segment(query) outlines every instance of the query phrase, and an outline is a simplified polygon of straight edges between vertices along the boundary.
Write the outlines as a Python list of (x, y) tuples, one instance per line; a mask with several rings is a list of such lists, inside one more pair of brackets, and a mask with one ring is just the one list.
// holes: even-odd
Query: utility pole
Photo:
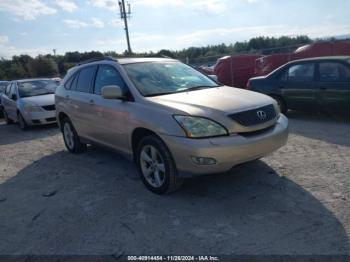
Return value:
[(124, 23), (127, 41), (128, 49), (129, 56), (132, 52), (130, 44), (129, 34), (128, 27), (127, 18), (130, 18), (131, 12), (130, 4), (128, 3), (127, 2), (128, 8), (127, 12), (125, 6), (125, 1), (123, 0), (119, 0), (120, 15), (122, 20), (124, 20)]
[(53, 49), (54, 56), (56, 56), (56, 49)]

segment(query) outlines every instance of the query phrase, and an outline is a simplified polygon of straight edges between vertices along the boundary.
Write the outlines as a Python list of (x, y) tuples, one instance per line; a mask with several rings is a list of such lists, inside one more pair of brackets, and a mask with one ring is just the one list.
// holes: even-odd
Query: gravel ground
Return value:
[(290, 123), (291, 133), (288, 144), (273, 154), (258, 161), (236, 167), (226, 174), (207, 176), (188, 180), (181, 191), (165, 196), (154, 195), (146, 190), (136, 172), (134, 165), (113, 152), (95, 147), (89, 147), (88, 152), (80, 155), (71, 155), (65, 150), (61, 135), (56, 126), (35, 128), (23, 133), (16, 125), (7, 126), (0, 122), (0, 254), (168, 254), (350, 254), (350, 190), (350, 119), (329, 120), (324, 116), (290, 113)]

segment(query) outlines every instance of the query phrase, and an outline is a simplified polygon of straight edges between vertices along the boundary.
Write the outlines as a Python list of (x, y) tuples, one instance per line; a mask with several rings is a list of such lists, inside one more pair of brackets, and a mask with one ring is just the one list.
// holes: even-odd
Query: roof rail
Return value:
[(93, 62), (106, 60), (109, 61), (113, 61), (117, 62), (117, 59), (114, 58), (109, 56), (105, 56), (103, 57), (97, 57), (86, 60), (83, 61), (78, 63), (77, 65), (79, 66), (80, 65), (91, 63)]

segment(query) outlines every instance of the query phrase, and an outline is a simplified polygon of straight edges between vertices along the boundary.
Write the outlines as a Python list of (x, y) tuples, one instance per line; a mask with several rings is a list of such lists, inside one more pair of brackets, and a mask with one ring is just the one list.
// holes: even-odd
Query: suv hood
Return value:
[(148, 98), (150, 101), (169, 107), (173, 109), (183, 111), (180, 113), (186, 113), (192, 115), (207, 116), (207, 117), (215, 113), (231, 114), (236, 112), (243, 111), (275, 103), (274, 100), (267, 96), (262, 94), (242, 89), (225, 86), (219, 87), (186, 92), (167, 95), (159, 96)]
[(244, 126), (233, 120), (227, 115), (238, 112), (245, 111), (252, 109), (256, 109), (267, 105), (274, 104), (276, 109), (276, 102), (271, 98), (265, 95), (258, 93), (241, 89), (225, 86), (219, 87), (186, 92), (147, 98), (152, 102), (160, 105), (171, 114), (185, 114), (209, 118), (225, 126), (230, 133), (248, 132), (255, 131), (272, 126), (277, 120), (277, 118), (261, 124), (252, 126)]

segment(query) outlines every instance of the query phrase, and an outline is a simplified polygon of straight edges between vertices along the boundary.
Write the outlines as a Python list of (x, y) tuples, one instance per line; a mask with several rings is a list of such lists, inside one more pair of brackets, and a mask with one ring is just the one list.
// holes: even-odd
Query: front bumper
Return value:
[(42, 125), (49, 124), (57, 122), (55, 110), (51, 111), (34, 112), (25, 112), (27, 111), (22, 112), (22, 115), (28, 125)]
[[(161, 137), (165, 142), (170, 150), (175, 161), (179, 173), (183, 176), (209, 174), (225, 172), (229, 170), (234, 166), (239, 164), (260, 158), (269, 154), (286, 144), (288, 137), (288, 120), (285, 116), (281, 114), (275, 125), (268, 129), (254, 134), (244, 135), (232, 135), (223, 137), (219, 137), (207, 139), (192, 139), (184, 137), (180, 137), (161, 135)], [(195, 164), (192, 160), (190, 156), (212, 158), (216, 160), (216, 164), (210, 165), (201, 165)]]

